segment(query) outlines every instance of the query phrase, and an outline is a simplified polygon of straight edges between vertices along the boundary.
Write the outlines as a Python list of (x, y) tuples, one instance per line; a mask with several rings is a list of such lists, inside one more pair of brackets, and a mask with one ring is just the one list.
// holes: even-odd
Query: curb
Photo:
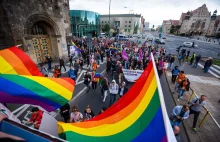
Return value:
[[(166, 81), (169, 87), (170, 92), (172, 96), (173, 100), (175, 104), (176, 105), (177, 105), (177, 101), (176, 103), (174, 96), (172, 94), (171, 88), (168, 81), (166, 73), (165, 75)], [(182, 123), (184, 130), (186, 133), (187, 138), (189, 142), (192, 142), (189, 136), (188, 132), (184, 123), (183, 121)]]

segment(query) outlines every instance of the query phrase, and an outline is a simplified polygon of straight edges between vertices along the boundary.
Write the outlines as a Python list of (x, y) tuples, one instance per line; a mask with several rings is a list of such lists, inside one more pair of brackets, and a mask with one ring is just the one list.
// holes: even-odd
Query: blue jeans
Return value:
[(110, 106), (115, 102), (116, 98), (116, 94), (110, 94), (110, 102), (109, 106)]
[(204, 72), (207, 73), (208, 72), (210, 67), (208, 66), (207, 65)]
[(178, 98), (179, 100), (181, 96), (182, 97), (185, 91), (186, 90), (180, 89), (179, 90)]
[(48, 62), (48, 69), (51, 69), (51, 64), (52, 63)]
[(198, 62), (195, 62), (193, 66), (195, 68), (197, 68)]
[(179, 85), (176, 81), (175, 85), (174, 92), (178, 90), (177, 89)]

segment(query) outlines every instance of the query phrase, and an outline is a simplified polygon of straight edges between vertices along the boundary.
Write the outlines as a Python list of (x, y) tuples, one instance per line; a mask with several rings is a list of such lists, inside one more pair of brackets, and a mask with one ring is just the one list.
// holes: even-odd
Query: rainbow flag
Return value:
[(110, 47), (109, 50), (114, 51), (118, 51), (118, 48), (114, 47)]
[(81, 52), (81, 50), (78, 46), (77, 47), (73, 41), (71, 41), (73, 46), (77, 52)]
[(101, 74), (99, 73), (95, 73), (94, 78), (100, 78), (101, 76)]
[(129, 90), (117, 103), (113, 105), (103, 113), (88, 121), (77, 123), (68, 123), (58, 122), (58, 132), (60, 137), (63, 138), (65, 137), (67, 141), (77, 141), (100, 142), (109, 142), (116, 141), (114, 142), (122, 141), (126, 142), (131, 141), (141, 142), (145, 141), (152, 142), (176, 142), (176, 140), (167, 114), (157, 73), (156, 68), (152, 60), (146, 69), (141, 76), (133, 86)]
[(27, 54), (17, 47), (16, 46), (3, 50), (0, 51), (0, 73), (3, 74), (13, 74), (26, 75), (39, 76), (43, 76), (41, 72), (39, 71), (37, 66), (36, 65), (30, 58)]
[(52, 111), (57, 109), (69, 102), (72, 98), (72, 95), (75, 87), (75, 83), (72, 79), (68, 78), (49, 78), (43, 77), (38, 68), (25, 52), (16, 47), (13, 47), (0, 51), (0, 64), (1, 62), (0, 69), (0, 103), (8, 103), (25, 104), (29, 104), (38, 105), (42, 107), (48, 111)]

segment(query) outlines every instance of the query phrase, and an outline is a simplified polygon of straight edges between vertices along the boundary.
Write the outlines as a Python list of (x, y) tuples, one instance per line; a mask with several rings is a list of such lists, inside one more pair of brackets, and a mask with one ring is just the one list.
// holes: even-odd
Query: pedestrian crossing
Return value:
[[(212, 65), (214, 66), (211, 66), (208, 72), (217, 78), (219, 78), (220, 80), (220, 66), (216, 65)], [(199, 63), (198, 66), (201, 66), (199, 67), (204, 68), (204, 66), (203, 65)]]

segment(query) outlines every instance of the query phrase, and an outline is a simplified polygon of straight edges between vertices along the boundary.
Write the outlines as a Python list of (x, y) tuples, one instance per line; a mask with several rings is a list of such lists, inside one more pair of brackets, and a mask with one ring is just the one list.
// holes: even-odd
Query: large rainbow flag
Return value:
[(25, 52), (16, 47), (13, 47), (0, 51), (0, 103), (30, 104), (37, 105), (42, 107), (49, 112), (57, 109), (69, 102), (72, 98), (73, 93), (75, 85), (75, 83), (72, 79), (68, 78), (50, 78), (44, 77), (38, 69), (38, 68), (35, 64)]
[(141, 76), (128, 92), (115, 104), (108, 109), (103, 113), (88, 121), (77, 123), (68, 123), (58, 122), (58, 132), (60, 137), (64, 138), (69, 141), (98, 142), (128, 142), (132, 141), (143, 142), (143, 141), (150, 142), (175, 142), (176, 140), (172, 129), (170, 123), (166, 110), (159, 81), (153, 61), (151, 61), (146, 69)]

